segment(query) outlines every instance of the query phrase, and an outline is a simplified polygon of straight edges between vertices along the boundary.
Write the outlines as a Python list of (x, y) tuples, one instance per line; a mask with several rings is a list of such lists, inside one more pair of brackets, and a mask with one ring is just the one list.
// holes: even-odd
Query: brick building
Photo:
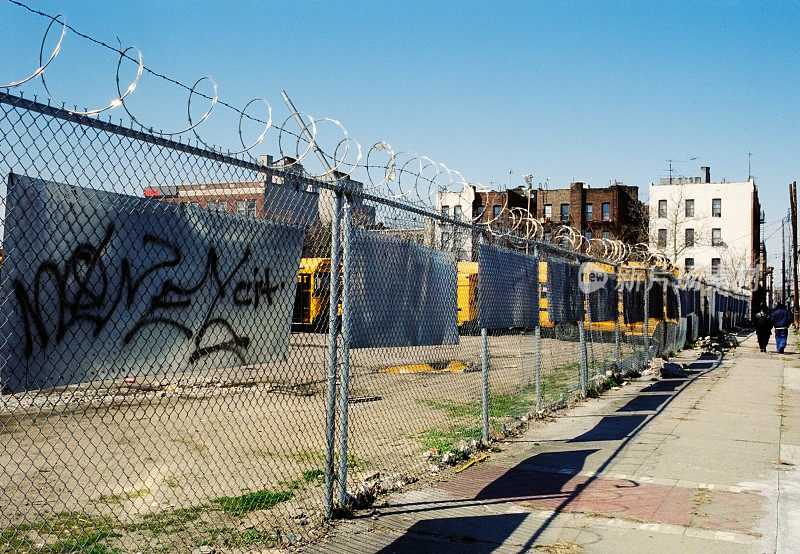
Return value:
[[(609, 187), (593, 189), (580, 182), (576, 182), (564, 189), (528, 189), (520, 187), (503, 191), (477, 190), (470, 185), (464, 192), (442, 192), (437, 197), (437, 211), (443, 216), (467, 222), (466, 214), (471, 214), (472, 221), (477, 224), (490, 224), (499, 228), (511, 226), (511, 210), (519, 208), (530, 212), (544, 227), (544, 240), (550, 241), (554, 232), (563, 225), (569, 226), (588, 238), (609, 238), (633, 244), (647, 241), (647, 206), (638, 200), (638, 188), (617, 183)], [(435, 243), (438, 248), (455, 250), (458, 260), (472, 260), (476, 250), (475, 239), (467, 230), (437, 222)]]
[[(264, 218), (268, 216), (271, 221), (302, 225), (306, 228), (306, 240), (304, 244), (304, 256), (323, 256), (327, 254), (328, 237), (335, 195), (331, 190), (319, 187), (306, 176), (304, 169), (295, 159), (286, 157), (274, 162), (272, 156), (261, 156), (261, 165), (279, 169), (282, 173), (278, 176), (269, 171), (259, 173), (256, 181), (182, 184), (150, 187), (144, 191), (144, 195), (172, 203), (188, 204), (199, 208), (236, 213), (242, 216)], [(371, 227), (375, 225), (376, 209), (355, 196), (352, 200), (353, 224), (360, 227)], [(363, 190), (363, 184), (336, 171), (335, 178), (345, 182), (346, 186), (352, 190)]]
[[(647, 241), (647, 207), (638, 200), (638, 187), (617, 183), (605, 188), (591, 188), (582, 182), (575, 182), (565, 189), (536, 189), (531, 191), (531, 211), (544, 226), (545, 240), (549, 240), (549, 234), (562, 225), (570, 226), (587, 238), (605, 238), (617, 240), (632, 244)], [(525, 190), (520, 188), (516, 191)]]

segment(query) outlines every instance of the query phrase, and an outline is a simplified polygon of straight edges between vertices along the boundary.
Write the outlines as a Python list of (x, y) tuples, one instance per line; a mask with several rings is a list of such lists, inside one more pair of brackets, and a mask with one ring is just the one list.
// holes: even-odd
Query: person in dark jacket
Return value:
[(766, 305), (762, 303), (757, 313), (755, 314), (754, 319), (755, 328), (759, 346), (761, 352), (766, 352), (766, 348), (770, 337), (773, 324), (772, 319), (772, 313)]
[(778, 353), (784, 353), (785, 348), (788, 335), (788, 328), (793, 322), (792, 314), (786, 309), (782, 303), (779, 303), (772, 312), (772, 321), (775, 332), (776, 345)]

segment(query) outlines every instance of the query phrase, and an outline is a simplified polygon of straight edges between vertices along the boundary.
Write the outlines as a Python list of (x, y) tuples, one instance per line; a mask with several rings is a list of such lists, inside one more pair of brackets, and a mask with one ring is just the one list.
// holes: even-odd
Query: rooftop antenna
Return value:
[(752, 153), (748, 151), (748, 181), (751, 175), (752, 177), (751, 168), (751, 161)]
[[(699, 159), (699, 156), (693, 156), (693, 158), (690, 154), (688, 162), (691, 162), (696, 160)], [(694, 173), (697, 174), (696, 164), (694, 164)]]
[(672, 185), (673, 183), (673, 169), (672, 167), (673, 163), (677, 160), (672, 159), (668, 159), (669, 167), (669, 184)]

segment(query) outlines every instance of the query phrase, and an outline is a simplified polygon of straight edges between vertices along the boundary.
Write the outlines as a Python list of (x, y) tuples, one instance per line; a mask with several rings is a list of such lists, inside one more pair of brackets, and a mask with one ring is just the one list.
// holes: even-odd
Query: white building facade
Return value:
[(650, 247), (670, 260), (674, 265), (707, 279), (718, 279), (731, 288), (751, 288), (758, 280), (758, 263), (761, 211), (754, 176), (745, 182), (710, 182), (710, 168), (703, 167), (701, 177), (662, 179), (659, 184), (650, 184), (649, 206), (650, 218)]
[[(435, 247), (440, 249), (454, 251), (457, 261), (472, 261), (474, 256), (474, 246), (471, 233), (469, 229), (446, 223), (437, 220), (435, 227)], [(443, 217), (466, 223), (473, 222), (473, 205), (475, 198), (475, 188), (469, 185), (465, 185), (464, 189), (458, 192), (446, 191), (437, 193), (436, 210)]]

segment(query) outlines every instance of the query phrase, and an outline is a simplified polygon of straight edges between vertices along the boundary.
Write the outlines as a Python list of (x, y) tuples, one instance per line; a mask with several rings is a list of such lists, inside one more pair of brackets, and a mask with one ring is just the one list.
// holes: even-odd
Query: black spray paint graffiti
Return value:
[[(33, 353), (35, 338), (43, 350), (51, 343), (60, 344), (73, 326), (88, 322), (96, 339), (121, 305), (131, 308), (142, 285), (159, 270), (178, 268), (184, 258), (179, 246), (165, 239), (149, 234), (142, 235), (141, 252), (160, 258), (134, 278), (129, 257), (121, 259), (119, 285), (110, 288), (109, 269), (102, 257), (116, 230), (113, 222), (97, 246), (87, 243), (78, 244), (71, 252), (62, 269), (56, 261), (47, 260), (39, 264), (34, 277), (32, 297), (21, 279), (13, 279), (12, 285), (22, 319), (25, 338), (24, 356), (29, 359)], [(161, 283), (157, 293), (151, 296), (146, 310), (122, 339), (123, 345), (129, 344), (145, 327), (161, 324), (177, 329), (195, 346), (188, 360), (193, 363), (210, 354), (222, 351), (233, 353), (243, 363), (243, 352), (251, 343), (251, 338), (240, 335), (226, 318), (214, 316), (215, 309), (222, 298), (232, 293), (232, 304), (240, 309), (254, 309), (272, 305), (274, 293), (286, 287), (286, 283), (271, 283), (269, 268), (253, 268), (252, 279), (236, 279), (240, 271), (250, 261), (251, 252), (248, 247), (227, 277), (220, 275), (218, 255), (213, 245), (208, 248), (203, 274), (194, 285), (185, 287), (166, 277)], [(190, 307), (193, 299), (208, 283), (217, 290), (196, 333), (187, 325), (175, 319), (175, 313)], [(203, 340), (211, 328), (221, 328), (229, 338), (213, 344), (203, 346)], [(49, 281), (55, 290), (54, 295), (42, 301), (44, 285)], [(46, 322), (54, 321), (56, 325), (52, 336)]]

